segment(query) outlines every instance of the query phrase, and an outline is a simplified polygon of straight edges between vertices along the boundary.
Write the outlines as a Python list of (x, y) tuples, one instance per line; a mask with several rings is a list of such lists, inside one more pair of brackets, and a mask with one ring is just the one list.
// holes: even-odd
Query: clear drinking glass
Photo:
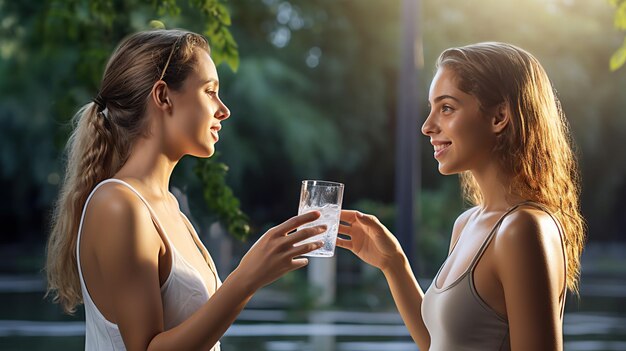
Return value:
[(298, 214), (302, 214), (316, 210), (321, 212), (320, 218), (297, 229), (301, 229), (319, 225), (326, 225), (327, 229), (325, 232), (303, 241), (298, 244), (302, 244), (322, 240), (325, 244), (320, 248), (306, 254), (303, 256), (322, 257), (332, 257), (334, 254), (340, 218), (341, 207), (343, 196), (344, 184), (335, 182), (316, 180), (304, 180), (302, 182)]

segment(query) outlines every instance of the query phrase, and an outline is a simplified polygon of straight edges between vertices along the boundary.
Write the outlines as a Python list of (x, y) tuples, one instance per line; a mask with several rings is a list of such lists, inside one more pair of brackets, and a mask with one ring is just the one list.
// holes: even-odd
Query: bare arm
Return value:
[(269, 230), (264, 236), (259, 239), (244, 257), (239, 265), (204, 306), (187, 320), (180, 325), (155, 337), (150, 344), (149, 350), (189, 350), (208, 349), (214, 345), (234, 321), (256, 290), (278, 278), (288, 272), (305, 266), (309, 261), (305, 258), (294, 258), (322, 246), (320, 242), (312, 243), (294, 247), (294, 244), (312, 236), (322, 233), (326, 227), (316, 227), (304, 229), (288, 236), (287, 234), (298, 227), (319, 217), (319, 211), (294, 217), (280, 225)]
[[(393, 234), (374, 216), (364, 215), (354, 211), (342, 211), (341, 220), (350, 224), (340, 226), (340, 233), (350, 236), (351, 240), (338, 239), (337, 245), (353, 251), (357, 256), (366, 262), (382, 270), (387, 280), (396, 305), (413, 339), (422, 350), (428, 350), (430, 343), (430, 336), (422, 318), (421, 309), (424, 293), (414, 275), (404, 252)], [(456, 243), (473, 210), (469, 209), (458, 217), (454, 225), (450, 246), (450, 252)]]
[(522, 209), (513, 213), (505, 219), (496, 237), (495, 245), (496, 271), (503, 288), (510, 331), (511, 349), (515, 350), (562, 350), (562, 323), (560, 319), (560, 303), (559, 299), (564, 283), (564, 264), (559, 235), (556, 225), (548, 215), (536, 210)]
[(415, 343), (419, 346), (420, 350), (428, 350), (430, 346), (430, 336), (423, 320), (421, 310), (424, 294), (412, 271), (408, 260), (403, 253), (397, 260), (389, 264), (383, 271), (388, 283), (397, 308)]
[(294, 258), (321, 246), (319, 242), (293, 247), (294, 243), (322, 232), (324, 228), (316, 227), (299, 231), (291, 235), (286, 235), (299, 226), (319, 217), (319, 212), (313, 212), (292, 218), (264, 234), (242, 260), (240, 264), (206, 303), (188, 319), (173, 329), (164, 331), (162, 306), (159, 277), (159, 258), (161, 242), (146, 208), (133, 194), (118, 189), (118, 196), (112, 196), (106, 201), (100, 201), (93, 212), (97, 217), (106, 218), (106, 226), (101, 226), (97, 236), (106, 239), (97, 241), (98, 267), (112, 302), (112, 313), (128, 350), (207, 350), (214, 346), (235, 319), (256, 290), (278, 278), (289, 271), (305, 266), (308, 262), (305, 258)]
[(338, 239), (337, 245), (350, 250), (367, 263), (381, 269), (387, 280), (398, 310), (413, 339), (422, 350), (428, 350), (430, 343), (430, 337), (422, 319), (421, 306), (424, 294), (413, 273), (403, 250), (393, 234), (372, 215), (364, 215), (358, 212), (343, 210), (340, 219), (350, 225), (340, 225), (339, 233), (350, 236), (350, 240)]

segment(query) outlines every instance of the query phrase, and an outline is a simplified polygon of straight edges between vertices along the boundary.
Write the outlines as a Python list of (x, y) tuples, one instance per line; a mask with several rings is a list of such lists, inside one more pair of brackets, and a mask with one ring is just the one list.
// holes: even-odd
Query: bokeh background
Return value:
[[(394, 231), (397, 209), (394, 195), (396, 138), (403, 30), (402, 0), (204, 0), (179, 1), (65, 0), (0, 1), (0, 350), (80, 350), (84, 342), (83, 315), (66, 316), (46, 298), (42, 268), (51, 210), (63, 173), (63, 152), (73, 113), (95, 95), (107, 58), (121, 38), (132, 32), (158, 26), (183, 28), (207, 34), (212, 44), (221, 82), (220, 94), (233, 115), (225, 122), (208, 177), (198, 177), (199, 162), (191, 157), (181, 160), (172, 179), (172, 187), (216, 261), (223, 280), (257, 237), (270, 227), (296, 214), (301, 179), (326, 179), (345, 183), (344, 208), (354, 208), (375, 214)], [(528, 49), (541, 61), (556, 87), (576, 141), (583, 179), (582, 210), (588, 225), (588, 243), (584, 254), (580, 297), (568, 297), (564, 329), (565, 350), (626, 350), (626, 104), (626, 68), (617, 69), (621, 53), (611, 57), (625, 43), (626, 3), (619, 0), (473, 0), (415, 0), (419, 9), (413, 18), (420, 32), (414, 41), (419, 125), (427, 115), (427, 93), (437, 55), (445, 48), (483, 41), (505, 41)], [(417, 350), (397, 313), (382, 274), (358, 262), (349, 252), (339, 251), (335, 258), (291, 274), (259, 292), (222, 341), (225, 350)], [(453, 221), (467, 205), (461, 199), (457, 176), (440, 176), (427, 139), (416, 128), (414, 135), (420, 146), (419, 189), (415, 196), (414, 268), (425, 290), (446, 256)], [(246, 240), (236, 239), (225, 212), (242, 210), (251, 231)], [(226, 210), (206, 200), (207, 178), (214, 188), (233, 190)], [(331, 278), (316, 279), (320, 273)]]

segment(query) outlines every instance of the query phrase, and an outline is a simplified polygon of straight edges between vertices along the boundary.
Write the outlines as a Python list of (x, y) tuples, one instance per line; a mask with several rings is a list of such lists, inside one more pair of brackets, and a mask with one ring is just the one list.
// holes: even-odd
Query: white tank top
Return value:
[[(163, 307), (164, 328), (168, 330), (180, 324), (201, 307), (210, 297), (209, 293), (199, 272), (179, 254), (168, 238), (167, 234), (149, 204), (137, 190), (127, 183), (118, 179), (107, 179), (98, 184), (91, 192), (84, 205), (78, 232), (76, 252), (82, 294), (85, 308), (86, 324), (86, 330), (85, 351), (118, 351), (126, 349), (117, 325), (107, 320), (98, 309), (90, 296), (83, 277), (80, 262), (80, 242), (83, 222), (87, 206), (93, 195), (99, 187), (106, 183), (113, 182), (122, 184), (132, 190), (144, 203), (148, 209), (156, 227), (171, 248), (172, 264), (169, 276), (161, 287), (161, 292)], [(215, 271), (215, 266), (188, 219), (181, 213), (194, 239), (207, 260), (219, 287), (221, 283)], [(220, 351), (220, 343), (218, 342), (210, 351)]]

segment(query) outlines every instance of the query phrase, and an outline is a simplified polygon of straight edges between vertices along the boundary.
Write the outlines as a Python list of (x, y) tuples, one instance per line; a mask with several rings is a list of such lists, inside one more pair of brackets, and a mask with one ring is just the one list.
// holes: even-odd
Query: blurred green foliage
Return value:
[[(485, 0), (462, 2), (452, 0), (424, 1), (424, 20), (422, 24), (424, 39), (424, 61), (428, 70), (440, 52), (447, 47), (492, 40), (509, 42), (527, 49), (539, 59), (549, 75), (561, 101), (565, 113), (570, 123), (580, 161), (583, 181), (582, 198), (583, 214), (588, 222), (589, 240), (623, 240), (626, 227), (624, 198), (626, 194), (626, 153), (616, 151), (623, 150), (623, 142), (626, 138), (626, 75), (613, 73), (607, 69), (607, 63), (615, 48), (623, 42), (623, 36), (613, 28), (614, 8), (606, 1), (562, 0), (531, 0), (515, 3), (507, 1)], [(424, 160), (424, 168), (435, 167), (429, 154)], [(430, 175), (424, 175), (424, 184), (431, 184)]]
[[(239, 65), (237, 46), (229, 30), (231, 19), (227, 8), (222, 0), (193, 0), (183, 12), (177, 1), (48, 0), (34, 3), (22, 2), (0, 2), (0, 20), (2, 24), (2, 41), (0, 45), (3, 60), (0, 68), (3, 77), (11, 77), (0, 84), (3, 100), (0, 110), (0, 120), (3, 124), (3, 179), (10, 179), (19, 186), (11, 198), (23, 199), (26, 203), (10, 204), (13, 212), (24, 215), (22, 220), (50, 206), (56, 192), (56, 186), (62, 177), (60, 164), (54, 161), (69, 133), (69, 120), (76, 108), (87, 102), (97, 88), (108, 57), (121, 38), (135, 31), (157, 27), (166, 28), (165, 23), (177, 24), (190, 10), (200, 15), (198, 22), (204, 26), (203, 34), (211, 41), (212, 57), (217, 65), (224, 61), (235, 72)], [(248, 219), (241, 211), (237, 200), (223, 180), (226, 166), (211, 159), (198, 165), (198, 174), (207, 195), (220, 194), (204, 198), (208, 206), (236, 237), (243, 240), (249, 231)], [(31, 202), (33, 188), (46, 192), (38, 197), (41, 202), (34, 209)], [(37, 153), (37, 158), (45, 161), (44, 165), (22, 156)], [(38, 100), (38, 106), (31, 108), (33, 98)], [(38, 116), (38, 124), (33, 125), (33, 115)]]
[[(414, 249), (417, 254), (418, 261), (415, 265), (420, 276), (434, 276), (448, 253), (450, 235), (456, 217), (464, 210), (464, 204), (456, 177), (451, 177), (444, 180), (437, 189), (422, 189), (416, 201), (418, 205), (416, 215), (418, 226), (418, 240)], [(395, 232), (396, 209), (393, 204), (383, 203), (368, 199), (364, 199), (354, 204), (354, 208), (365, 213), (374, 213), (391, 232)]]
[[(324, 0), (245, 0), (228, 2), (226, 11), (211, 12), (213, 21), (191, 1), (0, 1), (0, 185), (4, 198), (0, 205), (0, 213), (10, 240), (40, 243), (46, 232), (46, 219), (61, 176), (60, 156), (68, 133), (70, 116), (93, 96), (105, 62), (117, 41), (129, 32), (163, 24), (204, 33), (211, 27), (217, 34), (228, 27), (237, 46), (224, 36), (229, 49), (220, 50), (218, 40), (211, 39), (212, 51), (238, 50), (238, 61), (223, 60), (238, 72), (219, 67), (221, 95), (233, 114), (220, 133), (220, 161), (229, 166), (229, 171), (211, 179), (229, 185), (240, 201), (241, 210), (249, 215), (251, 232), (257, 234), (296, 213), (300, 181), (309, 177), (345, 182), (344, 207), (359, 207), (379, 216), (388, 227), (393, 225), (394, 138), (400, 44), (400, 1)], [(417, 64), (424, 68), (419, 79), (419, 99), (425, 102), (436, 58), (444, 48), (489, 40), (505, 41), (523, 47), (537, 56), (549, 73), (569, 119), (580, 156), (583, 179), (583, 213), (589, 222), (590, 240), (616, 240), (623, 237), (626, 189), (626, 153), (621, 152), (626, 135), (626, 75), (611, 73), (606, 64), (625, 38), (614, 27), (616, 11), (609, 1), (563, 0), (529, 0), (521, 2), (486, 0), (463, 2), (452, 0), (422, 2), (422, 41), (416, 44)], [(424, 275), (441, 262), (447, 251), (452, 223), (464, 207), (459, 195), (456, 177), (441, 177), (427, 139), (416, 129), (422, 152), (422, 185), (417, 246)], [(171, 182), (188, 194), (196, 220), (216, 216), (216, 210), (206, 211), (204, 186), (194, 172), (198, 161), (187, 157), (178, 165)], [(91, 14), (90, 6), (98, 6), (99, 17)], [(429, 114), (424, 104), (419, 119)], [(612, 2), (622, 8), (624, 0)]]
[[(222, 221), (226, 226), (227, 232), (234, 236), (241, 241), (245, 240), (247, 236), (250, 232), (249, 219), (240, 209), (240, 202), (234, 195), (232, 189), (225, 183), (225, 176), (229, 167), (222, 163), (216, 162), (212, 159), (201, 159), (197, 161), (194, 171), (196, 175), (204, 186), (204, 197), (209, 207)], [(214, 158), (219, 155), (213, 155)]]
[[(626, 0), (610, 0), (611, 4), (616, 7), (616, 10), (614, 20), (614, 24), (615, 28), (622, 31), (626, 31)], [(616, 50), (611, 57), (610, 62), (610, 70), (615, 71), (626, 63), (626, 37), (621, 47)]]

